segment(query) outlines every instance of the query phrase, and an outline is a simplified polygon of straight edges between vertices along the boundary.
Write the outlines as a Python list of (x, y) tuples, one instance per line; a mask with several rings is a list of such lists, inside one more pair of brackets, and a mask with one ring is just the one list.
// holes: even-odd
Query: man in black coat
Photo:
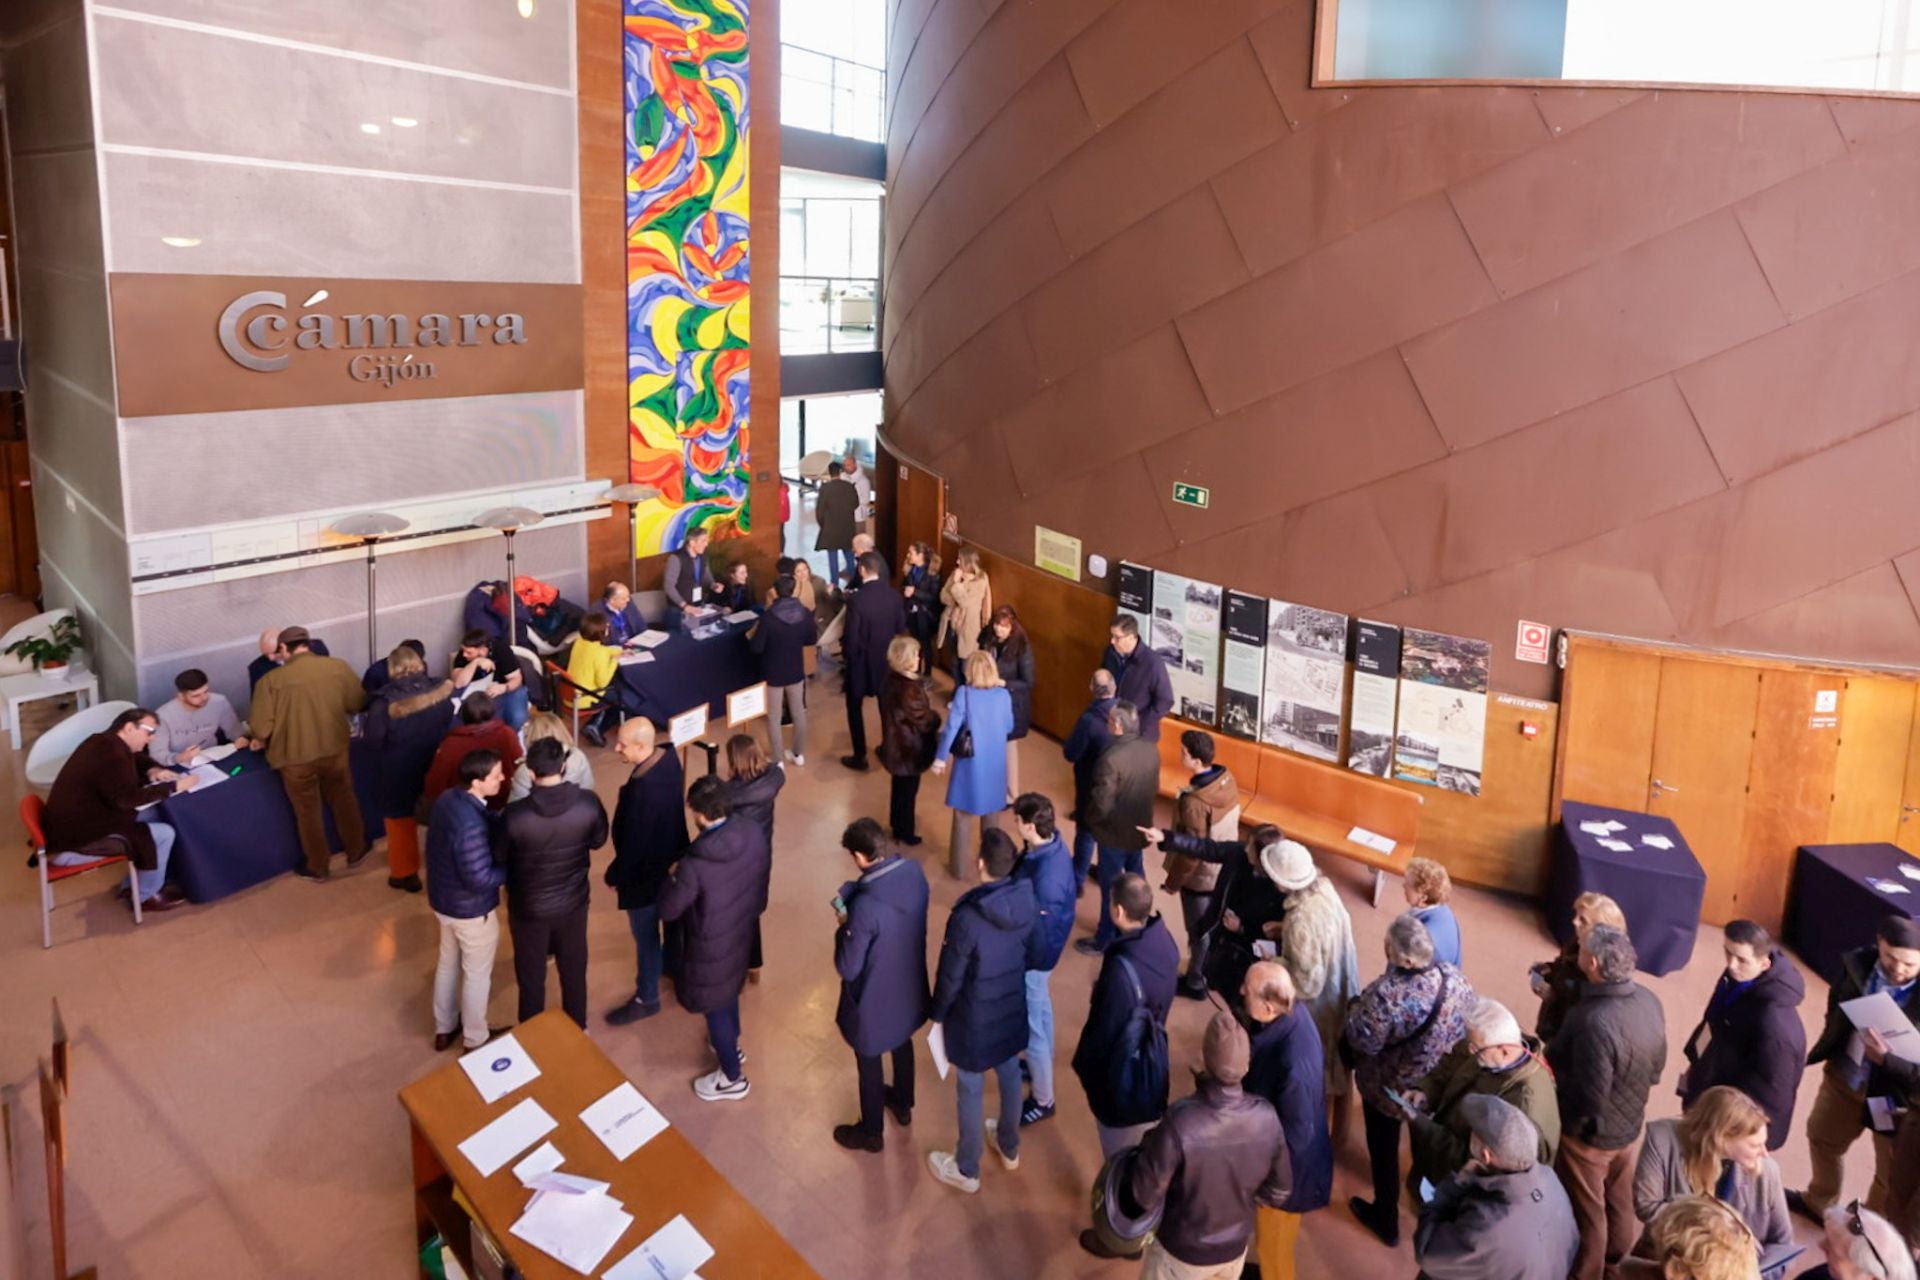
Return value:
[[(957, 1081), (959, 1134), (956, 1151), (931, 1151), (928, 1164), (937, 1180), (970, 1194), (977, 1192), (985, 1136), (991, 1136), (1002, 1163), (1009, 1171), (1018, 1167), (1022, 1101), (1018, 1059), (1028, 1040), (1025, 973), (1029, 936), (1039, 912), (1030, 883), (1010, 877), (1019, 854), (1006, 833), (990, 828), (983, 834), (977, 868), (982, 883), (961, 897), (948, 919), (930, 1015), (941, 1035)], [(986, 1072), (996, 1074), (1001, 1105), (998, 1124), (983, 1120)]]
[(1163, 1029), (1175, 996), (1181, 954), (1154, 905), (1153, 889), (1143, 876), (1130, 874), (1120, 877), (1113, 889), (1111, 915), (1117, 935), (1106, 951), (1090, 997), (1089, 1011), (1072, 1060), (1072, 1068), (1083, 1086), (1097, 1126), (1103, 1157), (1132, 1145), (1163, 1113), (1168, 1099), (1119, 1097), (1111, 1070), (1134, 1010), (1144, 1005)]
[(1604, 925), (1592, 928), (1581, 946), (1579, 963), (1586, 982), (1580, 1002), (1569, 1013), (1546, 1052), (1558, 1084), (1562, 1133), (1554, 1164), (1572, 1203), (1581, 1238), (1572, 1280), (1597, 1280), (1614, 1269), (1634, 1244), (1640, 1228), (1633, 1199), (1633, 1185), (1649, 1095), (1664, 1069), (1667, 1051), (1664, 1016), (1658, 997), (1632, 979), (1638, 963), (1634, 946), (1625, 933)]
[(796, 583), (790, 573), (777, 577), (774, 584), (775, 599), (749, 635), (749, 647), (760, 659), (761, 673), (769, 688), (765, 719), (769, 743), (769, 761), (778, 764), (782, 758), (781, 730), (783, 705), (793, 724), (795, 747), (786, 758), (803, 767), (806, 741), (805, 664), (807, 648), (818, 643), (818, 626), (813, 613), (795, 597)]
[[(860, 1110), (859, 1123), (836, 1126), (832, 1137), (843, 1148), (873, 1152), (883, 1151), (883, 1109), (890, 1109), (902, 1126), (910, 1123), (915, 1094), (913, 1035), (927, 1020), (931, 1000), (925, 950), (929, 886), (921, 866), (900, 856), (877, 821), (863, 817), (846, 828), (841, 842), (861, 874), (842, 886), (836, 900), (835, 966), (842, 983), (836, 1018), (837, 1027), (856, 1055)], [(894, 1088), (884, 1087), (883, 1054), (892, 1056)]]
[(1775, 946), (1770, 931), (1750, 920), (1734, 920), (1722, 929), (1726, 969), (1716, 984), (1703, 1018), (1683, 1046), (1687, 1064), (1678, 1089), (1685, 1112), (1704, 1091), (1719, 1084), (1738, 1088), (1769, 1114), (1768, 1149), (1779, 1150), (1789, 1135), (1799, 1084), (1805, 1069), (1806, 1035), (1798, 1010), (1805, 998), (1804, 980), (1792, 961)]
[(1141, 738), (1150, 743), (1158, 742), (1161, 719), (1173, 710), (1173, 694), (1165, 659), (1141, 639), (1135, 619), (1130, 614), (1117, 615), (1110, 627), (1110, 643), (1103, 660), (1103, 668), (1115, 676), (1118, 697), (1133, 704), (1138, 714)]
[(663, 957), (658, 898), (671, 867), (689, 843), (685, 814), (685, 778), (678, 754), (669, 747), (657, 744), (655, 725), (640, 716), (621, 723), (614, 749), (633, 770), (619, 792), (611, 825), (615, 854), (603, 878), (617, 893), (618, 905), (627, 915), (638, 953), (635, 996), (608, 1013), (607, 1022), (620, 1027), (656, 1015), (660, 1010), (659, 988)]
[[(1844, 954), (1841, 975), (1830, 987), (1824, 1027), (1808, 1058), (1808, 1065), (1825, 1064), (1818, 1093), (1806, 1122), (1813, 1178), (1804, 1192), (1787, 1192), (1790, 1209), (1818, 1220), (1838, 1199), (1845, 1153), (1867, 1127), (1867, 1098), (1895, 1096), (1897, 1091), (1884, 1069), (1861, 1054), (1856, 1062), (1852, 1044), (1858, 1034), (1840, 1006), (1845, 1002), (1884, 991), (1912, 1022), (1920, 1007), (1920, 922), (1904, 916), (1889, 916), (1881, 921), (1875, 945)], [(1866, 1205), (1878, 1213), (1886, 1208), (1894, 1155), (1891, 1135), (1873, 1132), (1874, 1175)]]
[(662, 921), (685, 921), (685, 954), (675, 987), (682, 1008), (705, 1016), (709, 1039), (719, 1062), (715, 1070), (693, 1080), (693, 1091), (704, 1101), (741, 1100), (751, 1089), (741, 1065), (739, 998), (749, 967), (754, 926), (764, 904), (761, 894), (771, 856), (765, 830), (752, 821), (730, 821), (728, 782), (711, 774), (695, 781), (686, 798), (700, 832), (669, 875), (657, 901)]
[(1108, 728), (1112, 739), (1095, 763), (1083, 818), (1094, 836), (1098, 854), (1096, 873), (1101, 892), (1101, 911), (1095, 935), (1075, 941), (1075, 949), (1084, 954), (1098, 954), (1112, 942), (1115, 932), (1111, 912), (1113, 884), (1124, 874), (1143, 875), (1144, 830), (1153, 822), (1153, 803), (1158, 792), (1159, 764), (1157, 749), (1139, 736), (1139, 716), (1132, 702), (1118, 698), (1109, 713)]
[(1072, 851), (1077, 893), (1083, 889), (1091, 868), (1096, 846), (1095, 837), (1083, 817), (1091, 787), (1094, 765), (1112, 739), (1107, 724), (1116, 696), (1114, 677), (1104, 668), (1095, 671), (1090, 682), (1091, 701), (1080, 715), (1064, 746), (1064, 753), (1073, 770), (1074, 786), (1073, 809), (1069, 816), (1076, 822)]
[(563, 1009), (583, 1030), (586, 1024), (587, 986), (587, 933), (591, 851), (606, 843), (609, 831), (607, 816), (598, 796), (564, 779), (569, 748), (562, 741), (550, 738), (536, 741), (528, 750), (527, 761), (534, 783), (529, 795), (505, 809), (503, 827), (515, 974), (519, 992), (518, 1021), (525, 1022), (544, 1011), (547, 957), (553, 955), (559, 973)]
[(903, 598), (882, 576), (883, 564), (876, 552), (866, 552), (855, 562), (862, 587), (848, 599), (842, 643), (846, 705), (852, 752), (840, 762), (850, 769), (864, 771), (868, 768), (864, 700), (878, 697), (889, 673), (885, 653), (893, 637), (907, 631)]

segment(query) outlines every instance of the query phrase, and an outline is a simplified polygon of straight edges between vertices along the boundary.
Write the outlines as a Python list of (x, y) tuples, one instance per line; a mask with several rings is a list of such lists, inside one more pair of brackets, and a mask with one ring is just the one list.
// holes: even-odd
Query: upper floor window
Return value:
[(782, 123), (787, 125), (872, 142), (883, 141), (886, 80), (886, 24), (883, 0), (786, 0), (781, 9), (782, 41)]

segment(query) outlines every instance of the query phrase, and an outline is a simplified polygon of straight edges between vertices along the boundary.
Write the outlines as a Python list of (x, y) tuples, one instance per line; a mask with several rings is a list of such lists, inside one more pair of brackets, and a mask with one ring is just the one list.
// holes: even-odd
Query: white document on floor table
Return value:
[(457, 1148), (475, 1167), (482, 1176), (489, 1176), (528, 1147), (554, 1130), (558, 1124), (534, 1099), (526, 1099), (461, 1143)]
[(531, 1188), (533, 1180), (541, 1175), (554, 1171), (563, 1163), (563, 1155), (550, 1141), (543, 1144), (515, 1165), (513, 1171), (516, 1178), (523, 1186)]
[(667, 1119), (630, 1083), (624, 1082), (582, 1111), (580, 1119), (607, 1147), (618, 1160), (624, 1160), (653, 1137), (669, 1127)]
[(464, 1055), (458, 1061), (486, 1103), (492, 1103), (540, 1076), (541, 1072), (528, 1053), (513, 1034), (506, 1034)]
[(604, 1280), (694, 1280), (696, 1269), (715, 1254), (714, 1249), (684, 1215), (679, 1215), (605, 1273)]
[(575, 1195), (553, 1192), (537, 1192), (519, 1220), (510, 1229), (511, 1233), (577, 1271), (591, 1275), (633, 1220), (618, 1201), (604, 1194)]
[(928, 1037), (929, 1048), (939, 1079), (944, 1080), (949, 1076), (950, 1066), (945, 1044), (943, 1025), (934, 1021), (930, 1026)]

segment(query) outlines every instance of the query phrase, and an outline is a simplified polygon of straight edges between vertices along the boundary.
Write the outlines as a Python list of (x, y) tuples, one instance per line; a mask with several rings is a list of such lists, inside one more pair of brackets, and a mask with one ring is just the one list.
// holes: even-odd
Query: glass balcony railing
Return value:
[(873, 351), (877, 349), (879, 304), (878, 280), (874, 278), (782, 275), (780, 282), (781, 353), (785, 355)]
[(782, 124), (870, 142), (884, 141), (885, 72), (881, 69), (790, 44), (782, 44)]

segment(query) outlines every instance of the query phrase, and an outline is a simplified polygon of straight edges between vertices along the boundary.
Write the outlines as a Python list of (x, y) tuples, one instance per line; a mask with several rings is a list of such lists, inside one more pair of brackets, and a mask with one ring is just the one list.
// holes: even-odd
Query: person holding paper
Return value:
[(1538, 1161), (1550, 1168), (1558, 1149), (1561, 1121), (1554, 1079), (1545, 1062), (1540, 1041), (1522, 1034), (1516, 1017), (1502, 1004), (1482, 997), (1467, 1011), (1465, 1036), (1427, 1077), (1406, 1093), (1412, 1159), (1408, 1185), (1416, 1189), (1422, 1180), (1436, 1186), (1468, 1162), (1471, 1154), (1470, 1131), (1461, 1105), (1467, 1098), (1482, 1095), (1496, 1095), (1528, 1116), (1539, 1136)]
[(1778, 1150), (1788, 1138), (1798, 1089), (1805, 1065), (1806, 1035), (1798, 1010), (1805, 996), (1804, 979), (1764, 927), (1750, 920), (1734, 920), (1724, 926), (1722, 943), (1727, 965), (1711, 996), (1704, 1014), (1683, 1048), (1687, 1063), (1678, 1088), (1684, 1110), (1709, 1089), (1721, 1085), (1738, 1088), (1769, 1115), (1767, 1149)]
[[(768, 688), (765, 724), (771, 760), (785, 759), (802, 768), (805, 764), (807, 725), (806, 696), (807, 652), (818, 640), (818, 627), (812, 611), (795, 597), (796, 581), (784, 573), (775, 580), (772, 603), (748, 636), (749, 649), (759, 658), (761, 676)], [(782, 730), (783, 706), (793, 725), (793, 751), (783, 753)]]
[(702, 526), (687, 530), (683, 545), (669, 555), (663, 570), (663, 589), (667, 605), (662, 627), (669, 632), (681, 629), (685, 624), (685, 612), (690, 609), (705, 610), (710, 604), (713, 585), (711, 570), (705, 559), (710, 539), (709, 531)]
[(604, 875), (605, 883), (617, 892), (617, 906), (626, 913), (636, 947), (637, 971), (634, 997), (606, 1014), (607, 1023), (621, 1027), (654, 1016), (660, 1011), (659, 987), (664, 957), (657, 899), (671, 868), (689, 843), (684, 805), (685, 779), (679, 754), (658, 741), (653, 723), (637, 717), (620, 726), (614, 750), (632, 770), (620, 789), (611, 825), (615, 854)]
[[(915, 1101), (915, 1064), (912, 1037), (927, 1021), (932, 1002), (925, 956), (929, 885), (918, 863), (902, 858), (873, 818), (860, 818), (845, 829), (841, 842), (860, 875), (841, 886), (835, 902), (834, 962), (841, 984), (835, 1024), (856, 1057), (860, 1115), (857, 1123), (834, 1127), (833, 1141), (849, 1150), (879, 1152), (884, 1149), (883, 1114), (890, 1110), (901, 1125), (909, 1125)], [(893, 1087), (884, 1085), (883, 1058), (892, 1057)]]
[(312, 881), (328, 880), (332, 852), (323, 817), (330, 809), (351, 870), (364, 861), (370, 850), (359, 803), (353, 788), (349, 755), (350, 718), (365, 707), (368, 696), (346, 663), (316, 650), (305, 628), (295, 626), (279, 632), (280, 647), (288, 654), (283, 664), (261, 678), (250, 711), (254, 740), (264, 743), (268, 762), (279, 774), (295, 816), (304, 861), (294, 873)]
[(741, 1060), (739, 998), (747, 977), (754, 924), (767, 905), (765, 891), (770, 853), (764, 832), (755, 822), (732, 819), (727, 782), (710, 774), (695, 781), (686, 798), (700, 832), (667, 879), (658, 900), (660, 918), (667, 922), (684, 920), (685, 950), (675, 989), (684, 1010), (703, 1015), (719, 1065), (692, 1082), (693, 1092), (704, 1102), (744, 1100), (751, 1090)]
[(128, 856), (136, 868), (142, 911), (167, 911), (186, 904), (185, 893), (166, 885), (166, 873), (176, 833), (169, 824), (139, 821), (138, 809), (194, 787), (198, 779), (157, 766), (146, 753), (146, 746), (158, 729), (156, 713), (141, 707), (122, 711), (106, 730), (84, 739), (62, 765), (47, 800), (43, 820), (52, 866), (87, 862), (106, 855)]
[(1669, 1202), (1687, 1195), (1712, 1195), (1729, 1204), (1741, 1217), (1761, 1247), (1791, 1244), (1793, 1235), (1779, 1170), (1766, 1148), (1768, 1118), (1765, 1111), (1738, 1089), (1717, 1085), (1703, 1092), (1681, 1118), (1650, 1121), (1638, 1159), (1633, 1186), (1635, 1209), (1642, 1223), (1650, 1223)]
[(445, 1050), (462, 1037), (468, 1049), (477, 1048), (506, 1029), (489, 1027), (487, 1016), (492, 970), (499, 943), (499, 896), (507, 870), (494, 859), (493, 842), (497, 824), (487, 804), (506, 784), (501, 756), (485, 748), (468, 751), (459, 761), (455, 785), (441, 793), (433, 805), (426, 843), (428, 901), (440, 925), (440, 943), (433, 988), (436, 1051)]
[(244, 727), (227, 697), (212, 690), (205, 672), (190, 668), (175, 677), (176, 696), (159, 707), (155, 714), (160, 727), (149, 749), (150, 756), (159, 766), (193, 765), (203, 750), (225, 740), (244, 750), (250, 745)]
[(449, 675), (458, 692), (476, 687), (490, 696), (501, 720), (516, 731), (526, 723), (530, 710), (530, 697), (518, 659), (505, 639), (474, 628), (463, 635)]
[(594, 712), (581, 729), (582, 738), (596, 747), (605, 746), (605, 733), (638, 710), (634, 695), (617, 679), (622, 648), (608, 642), (608, 624), (604, 614), (590, 613), (581, 620), (578, 633), (569, 653), (566, 678), (574, 687), (575, 704), (581, 713)]
[(1096, 873), (1101, 892), (1101, 914), (1093, 937), (1076, 940), (1074, 949), (1083, 954), (1101, 954), (1114, 939), (1116, 930), (1111, 918), (1112, 888), (1122, 874), (1142, 875), (1145, 840), (1141, 833), (1152, 819), (1159, 775), (1158, 751), (1140, 735), (1140, 716), (1134, 704), (1120, 697), (1110, 711), (1108, 725), (1111, 740), (1095, 764), (1084, 815), (1095, 836), (1098, 856)]
[[(1181, 765), (1190, 778), (1175, 799), (1175, 831), (1187, 835), (1239, 844), (1241, 807), (1238, 783), (1230, 771), (1215, 761), (1215, 741), (1211, 734), (1195, 729), (1182, 732), (1180, 740)], [(1206, 963), (1211, 932), (1219, 914), (1221, 868), (1233, 862), (1218, 863), (1169, 852), (1164, 863), (1163, 892), (1178, 893), (1187, 936), (1188, 961), (1179, 994), (1192, 999), (1206, 999), (1208, 990)]]
[(531, 794), (508, 805), (502, 820), (516, 980), (519, 991), (518, 1021), (528, 1021), (545, 1010), (547, 958), (553, 956), (559, 974), (563, 1010), (584, 1030), (587, 1020), (587, 933), (592, 851), (605, 843), (609, 833), (607, 815), (597, 795), (566, 780), (567, 746), (556, 738), (542, 738), (533, 744), (526, 759), (534, 780)]
[(1009, 1170), (1018, 1169), (1022, 1099), (1018, 1063), (1028, 1039), (1024, 979), (1029, 935), (1039, 914), (1030, 883), (1010, 877), (1018, 854), (1007, 834), (991, 828), (982, 835), (976, 866), (981, 883), (960, 898), (949, 917), (939, 961), (930, 1017), (941, 1028), (949, 1060), (957, 1073), (958, 1143), (954, 1151), (931, 1151), (927, 1161), (935, 1179), (969, 1194), (977, 1192), (982, 1155), (985, 1078), (989, 1070), (997, 1076), (1000, 1101), (999, 1123), (985, 1122), (985, 1136), (992, 1138), (1002, 1165)]
[[(1790, 1209), (1816, 1221), (1838, 1201), (1845, 1153), (1868, 1127), (1868, 1099), (1889, 1096), (1893, 1087), (1884, 1068), (1867, 1059), (1852, 1022), (1841, 1006), (1864, 996), (1885, 993), (1910, 1021), (1920, 1008), (1915, 1002), (1920, 986), (1920, 922), (1905, 916), (1888, 916), (1880, 922), (1875, 945), (1850, 951), (1842, 957), (1842, 974), (1830, 987), (1824, 1028), (1808, 1057), (1808, 1065), (1825, 1065), (1816, 1099), (1806, 1122), (1811, 1161), (1811, 1180), (1805, 1190), (1787, 1192)], [(1888, 1201), (1893, 1142), (1891, 1133), (1875, 1131), (1872, 1135), (1874, 1174), (1866, 1205), (1882, 1213)]]
[(1909, 1239), (1920, 1239), (1920, 1109), (1920, 1061), (1894, 1054), (1885, 1036), (1871, 1027), (1861, 1031), (1864, 1058), (1883, 1071), (1893, 1090), (1892, 1101), (1903, 1109), (1896, 1118), (1886, 1214)]

